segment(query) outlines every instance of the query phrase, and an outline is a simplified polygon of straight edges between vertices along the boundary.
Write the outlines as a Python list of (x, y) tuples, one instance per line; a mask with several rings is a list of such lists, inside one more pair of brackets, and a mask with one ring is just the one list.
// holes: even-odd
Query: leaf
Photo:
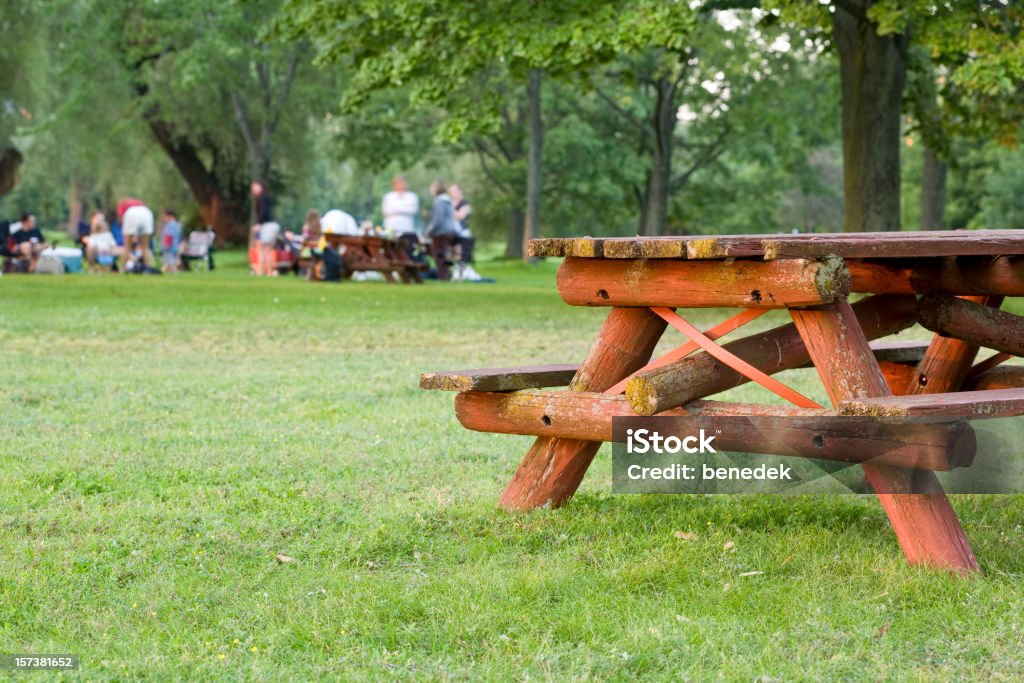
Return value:
[(673, 534), (676, 539), (690, 541), (695, 541), (699, 538), (698, 534), (693, 532), (677, 530)]
[(739, 574), (740, 577), (748, 577), (762, 575), (766, 572), (763, 571), (750, 571), (744, 572)]
[(882, 638), (887, 634), (890, 629), (891, 625), (890, 623), (885, 623), (878, 631), (876, 634), (876, 638)]
[(276, 561), (282, 564), (291, 563), (295, 559), (282, 553), (277, 553), (275, 556)]
[(736, 544), (732, 541), (727, 541), (723, 546), (723, 551), (728, 551), (734, 548)]

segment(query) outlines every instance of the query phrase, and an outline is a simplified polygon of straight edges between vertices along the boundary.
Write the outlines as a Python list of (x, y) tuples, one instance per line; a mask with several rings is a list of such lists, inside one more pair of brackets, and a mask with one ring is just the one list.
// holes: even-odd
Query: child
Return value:
[(90, 232), (86, 244), (86, 255), (90, 272), (96, 272), (113, 266), (115, 258), (121, 251), (102, 212), (98, 211), (93, 214), (90, 223)]
[(175, 273), (178, 269), (180, 247), (182, 235), (181, 228), (176, 212), (172, 209), (165, 209), (163, 216), (164, 224), (161, 235), (161, 247), (162, 269), (164, 273)]

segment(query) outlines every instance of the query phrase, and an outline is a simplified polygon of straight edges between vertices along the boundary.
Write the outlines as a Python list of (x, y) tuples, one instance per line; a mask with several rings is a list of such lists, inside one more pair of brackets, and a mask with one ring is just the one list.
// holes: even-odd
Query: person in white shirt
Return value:
[(340, 210), (333, 209), (326, 212), (320, 220), (321, 225), (323, 232), (327, 234), (344, 235), (353, 235), (357, 236), (362, 234), (357, 222), (350, 214)]
[(114, 259), (121, 254), (121, 249), (116, 242), (103, 213), (98, 211), (93, 214), (90, 223), (90, 232), (86, 244), (86, 256), (90, 271), (94, 272), (101, 269), (113, 265)]
[(401, 238), (406, 235), (415, 234), (415, 217), (420, 208), (418, 196), (412, 192), (408, 191), (408, 183), (404, 176), (398, 175), (392, 179), (392, 191), (384, 195), (382, 202), (383, 226), (395, 239)]

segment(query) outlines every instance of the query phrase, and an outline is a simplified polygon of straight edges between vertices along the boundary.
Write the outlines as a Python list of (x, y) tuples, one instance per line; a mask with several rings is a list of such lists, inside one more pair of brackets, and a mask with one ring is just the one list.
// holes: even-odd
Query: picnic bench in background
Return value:
[[(964, 466), (943, 430), (963, 418), (1024, 415), (1024, 367), (999, 365), (1009, 358), (1024, 355), (1024, 318), (998, 310), (1004, 298), (1024, 296), (1024, 230), (693, 237), (540, 239), (530, 242), (531, 256), (564, 258), (555, 280), (566, 304), (612, 308), (585, 360), (577, 365), (550, 365), (423, 374), (420, 384), (425, 389), (456, 391), (455, 414), (467, 429), (538, 436), (499, 501), (506, 510), (561, 505), (574, 494), (602, 441), (611, 441), (613, 416), (674, 415), (707, 427), (719, 416), (749, 416), (752, 431), (718, 436), (721, 449), (759, 453), (759, 434), (772, 429), (775, 454), (859, 463), (881, 502), (909, 562), (970, 573), (979, 569), (972, 549), (934, 472)], [(920, 415), (947, 421), (926, 438), (865, 434), (863, 429), (845, 431), (837, 417), (864, 415), (879, 421)], [(832, 405), (826, 409), (775, 379), (776, 372), (808, 366), (816, 368)], [(785, 406), (707, 401), (710, 396), (752, 380), (794, 405)], [(720, 345), (714, 341), (772, 309), (788, 309), (790, 323)], [(739, 308), (741, 312), (703, 332), (676, 311), (689, 308)], [(935, 333), (929, 344), (876, 341), (919, 323)], [(651, 362), (651, 357), (667, 326), (680, 331), (689, 341)], [(997, 350), (997, 355), (975, 364), (981, 347)], [(870, 295), (849, 303), (850, 293)]]
[(404, 244), (398, 241), (376, 236), (361, 236), (330, 234), (324, 234), (327, 244), (339, 251), (342, 261), (344, 279), (350, 279), (355, 272), (380, 272), (389, 283), (422, 283), (422, 274), (427, 268), (427, 264), (414, 261), (409, 254)]

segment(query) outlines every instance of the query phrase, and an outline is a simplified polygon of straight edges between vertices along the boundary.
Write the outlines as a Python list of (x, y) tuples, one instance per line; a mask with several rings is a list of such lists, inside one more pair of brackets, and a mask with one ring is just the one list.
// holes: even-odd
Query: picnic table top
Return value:
[(651, 258), (699, 260), (737, 258), (760, 258), (765, 260), (795, 258), (820, 258), (833, 255), (845, 258), (910, 258), (919, 257), (1024, 255), (1024, 230), (948, 230), (944, 231), (722, 235), (688, 235), (656, 237), (596, 238), (592, 237), (535, 239), (529, 242), (529, 254), (536, 257), (629, 258)]

